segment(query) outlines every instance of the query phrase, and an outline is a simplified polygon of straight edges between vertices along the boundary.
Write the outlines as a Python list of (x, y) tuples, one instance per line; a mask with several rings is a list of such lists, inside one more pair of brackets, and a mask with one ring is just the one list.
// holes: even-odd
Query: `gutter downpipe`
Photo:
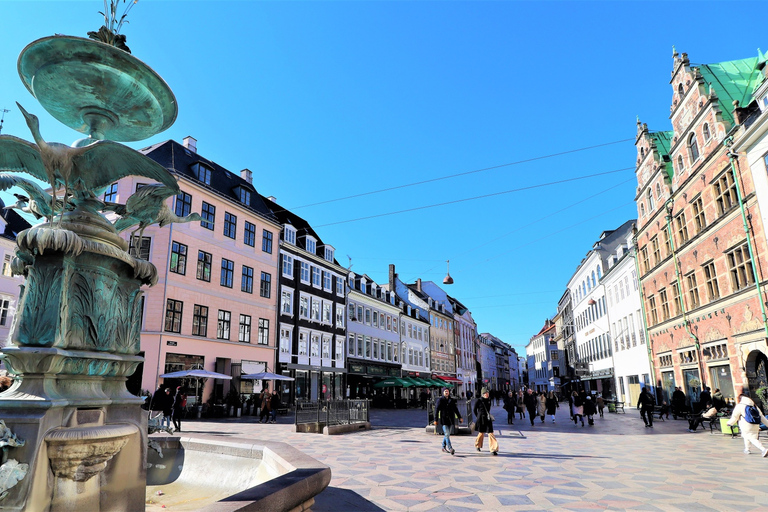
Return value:
[[(764, 329), (767, 339), (768, 337), (768, 318), (766, 314), (765, 304), (763, 300), (762, 290), (760, 284), (760, 276), (755, 261), (754, 252), (750, 236), (750, 231), (748, 225), (744, 202), (739, 183), (739, 177), (737, 174), (737, 166), (735, 163), (737, 155), (729, 150), (727, 154), (729, 159), (736, 189), (737, 197), (739, 204), (743, 223), (743, 227), (746, 237), (753, 275), (755, 279), (755, 285), (761, 310)], [(724, 144), (729, 148), (732, 144), (734, 140), (730, 137), (725, 140)]]
[[(647, 317), (644, 301), (644, 288), (640, 284), (640, 272), (638, 260), (638, 252), (637, 231), (635, 227), (633, 239), (633, 243), (635, 252), (634, 257), (634, 262), (638, 281), (638, 285), (640, 289), (641, 301), (641, 308), (644, 319), (648, 318)], [(656, 373), (653, 355), (652, 345), (647, 324), (647, 321), (643, 321), (643, 326), (645, 334), (647, 353), (648, 358), (652, 375), (656, 376)], [(660, 382), (660, 378), (656, 382)], [(655, 388), (659, 388), (656, 384)]]
[(700, 373), (702, 388), (705, 381), (704, 374), (701, 364), (701, 352), (699, 338), (690, 330), (690, 323), (686, 309), (685, 304), (681, 279), (679, 263), (675, 247), (674, 237), (671, 228), (673, 202), (671, 198), (666, 201), (665, 206), (667, 213), (666, 217), (667, 231), (674, 263), (679, 298), (683, 316), (683, 323), (689, 336), (694, 340), (697, 354), (697, 368)]

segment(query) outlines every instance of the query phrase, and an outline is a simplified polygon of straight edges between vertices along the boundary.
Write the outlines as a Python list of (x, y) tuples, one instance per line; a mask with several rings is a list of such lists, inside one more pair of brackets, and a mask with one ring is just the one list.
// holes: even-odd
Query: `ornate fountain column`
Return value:
[[(0, 136), (0, 172), (14, 158), (25, 163), (25, 170), (41, 179), (52, 179), (69, 190), (67, 211), (52, 211), (52, 219), (19, 233), (13, 271), (26, 277), (9, 343), (0, 356), (17, 380), (0, 398), (0, 418), (20, 441), (10, 448), (14, 465), (0, 467), (18, 476), (10, 487), (0, 488), (0, 510), (132, 511), (145, 510), (147, 426), (141, 398), (129, 394), (124, 383), (139, 364), (142, 285), (155, 285), (158, 273), (152, 264), (128, 254), (128, 245), (101, 211), (116, 211), (126, 223), (152, 222), (151, 213), (165, 208), (165, 200), (179, 191), (175, 180), (164, 168), (131, 149), (111, 141), (141, 140), (167, 129), (176, 118), (175, 97), (162, 79), (142, 62), (115, 46), (82, 38), (55, 36), (34, 41), (20, 53), (18, 71), (27, 88), (57, 120), (90, 136), (68, 147), (41, 141), (36, 117), (24, 112), (37, 143), (35, 147), (15, 137)], [(135, 205), (106, 205), (100, 201), (105, 186), (127, 175), (142, 175), (159, 182), (151, 199), (137, 193)], [(45, 151), (54, 147), (58, 161), (47, 161)], [(45, 197), (31, 197), (44, 207)], [(39, 155), (29, 154), (31, 146)]]

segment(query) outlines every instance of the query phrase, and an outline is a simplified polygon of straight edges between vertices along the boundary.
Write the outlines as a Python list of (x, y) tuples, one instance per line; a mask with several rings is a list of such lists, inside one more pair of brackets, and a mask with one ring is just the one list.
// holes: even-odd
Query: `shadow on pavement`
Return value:
[(314, 512), (333, 512), (344, 511), (367, 512), (384, 512), (384, 510), (351, 490), (338, 488), (329, 486), (322, 492), (315, 497), (315, 502), (310, 509)]

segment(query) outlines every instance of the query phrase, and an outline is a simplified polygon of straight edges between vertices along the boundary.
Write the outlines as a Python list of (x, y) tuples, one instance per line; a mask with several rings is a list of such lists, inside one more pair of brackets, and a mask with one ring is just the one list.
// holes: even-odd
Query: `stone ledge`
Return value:
[(362, 423), (356, 423), (352, 424), (340, 425), (328, 426), (324, 427), (322, 433), (325, 435), (335, 435), (342, 434), (350, 432), (354, 432), (362, 430), (371, 430), (371, 422), (364, 422)]

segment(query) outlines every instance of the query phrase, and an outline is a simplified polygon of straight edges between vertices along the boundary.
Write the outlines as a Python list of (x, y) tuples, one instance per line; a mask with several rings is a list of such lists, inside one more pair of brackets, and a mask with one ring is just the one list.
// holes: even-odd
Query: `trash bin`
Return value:
[(616, 412), (616, 406), (615, 402), (609, 402), (607, 403), (608, 407), (608, 411), (614, 413)]
[(727, 423), (730, 418), (720, 418), (720, 429), (722, 434), (729, 435), (736, 435), (740, 434), (737, 424), (732, 427), (728, 426)]

